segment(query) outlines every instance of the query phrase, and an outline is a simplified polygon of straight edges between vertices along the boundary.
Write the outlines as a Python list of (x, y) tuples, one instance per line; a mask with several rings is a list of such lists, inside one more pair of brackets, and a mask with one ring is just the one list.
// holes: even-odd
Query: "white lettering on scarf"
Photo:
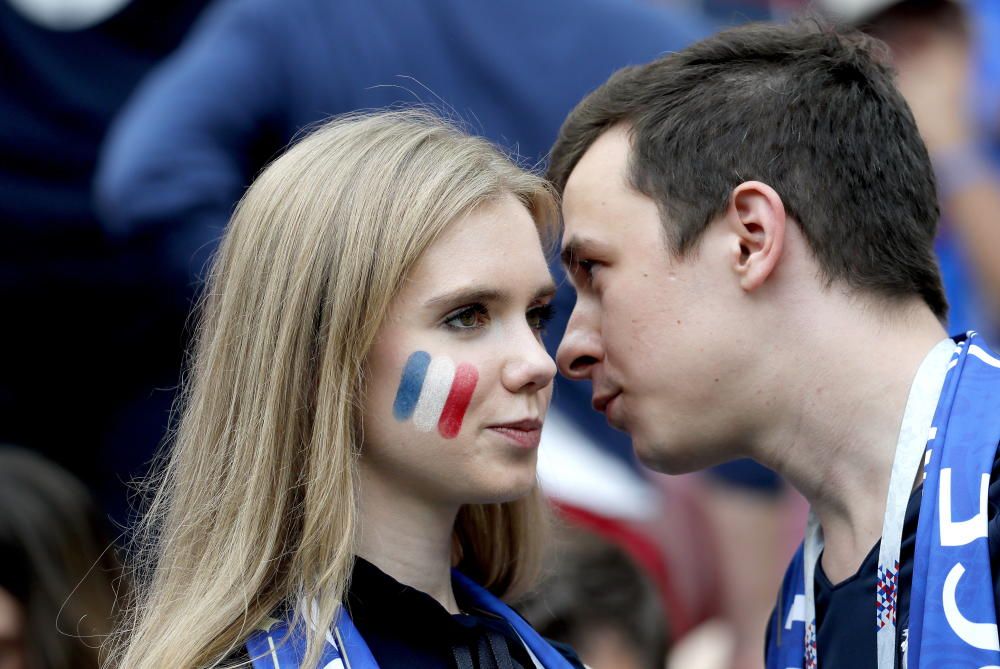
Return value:
[(949, 625), (959, 638), (971, 646), (984, 650), (1000, 651), (1000, 640), (997, 625), (989, 623), (975, 623), (966, 619), (959, 609), (956, 599), (957, 584), (967, 569), (959, 562), (951, 570), (945, 580), (942, 596), (943, 609)]
[(981, 474), (980, 493), (980, 510), (978, 514), (965, 521), (954, 521), (952, 517), (951, 491), (952, 487), (952, 468), (942, 468), (940, 472), (939, 507), (941, 546), (963, 546), (979, 538), (984, 538), (988, 536), (987, 512), (988, 504), (988, 494), (990, 474)]
[(793, 601), (792, 605), (789, 610), (784, 627), (786, 630), (790, 630), (793, 624), (797, 622), (805, 622), (806, 618), (805, 613), (806, 603), (804, 594), (796, 594)]

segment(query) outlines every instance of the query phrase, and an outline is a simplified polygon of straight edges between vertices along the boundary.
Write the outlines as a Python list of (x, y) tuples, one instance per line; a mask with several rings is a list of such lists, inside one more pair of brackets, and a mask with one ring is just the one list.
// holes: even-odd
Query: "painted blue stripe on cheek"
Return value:
[(403, 370), (393, 407), (393, 413), (395, 418), (400, 421), (408, 420), (412, 416), (417, 404), (431, 358), (427, 352), (417, 351), (410, 355)]

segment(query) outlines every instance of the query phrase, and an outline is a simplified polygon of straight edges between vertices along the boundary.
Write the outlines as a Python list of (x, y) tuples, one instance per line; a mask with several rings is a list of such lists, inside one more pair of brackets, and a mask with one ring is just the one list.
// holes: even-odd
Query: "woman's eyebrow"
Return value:
[(555, 295), (557, 288), (554, 282), (549, 281), (537, 290), (534, 296), (533, 300), (549, 298)]
[[(447, 304), (482, 302), (495, 302), (507, 300), (511, 297), (509, 292), (486, 286), (465, 286), (433, 297), (425, 302), (425, 307), (437, 307)], [(536, 290), (533, 300), (550, 297), (557, 291), (554, 283), (549, 281)]]
[(479, 286), (466, 286), (442, 294), (431, 298), (425, 302), (425, 306), (432, 307), (461, 302), (483, 302), (496, 301), (505, 297), (505, 293), (494, 288)]

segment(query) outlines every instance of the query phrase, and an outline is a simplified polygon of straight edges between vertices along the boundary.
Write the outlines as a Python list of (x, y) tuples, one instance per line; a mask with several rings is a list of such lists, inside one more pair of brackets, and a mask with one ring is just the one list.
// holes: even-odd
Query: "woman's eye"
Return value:
[(444, 322), (446, 326), (454, 329), (461, 330), (473, 329), (485, 325), (488, 320), (488, 312), (483, 305), (471, 305), (454, 312), (448, 316)]
[(555, 307), (550, 304), (539, 306), (528, 311), (526, 316), (528, 324), (532, 329), (543, 332), (553, 317), (555, 312)]

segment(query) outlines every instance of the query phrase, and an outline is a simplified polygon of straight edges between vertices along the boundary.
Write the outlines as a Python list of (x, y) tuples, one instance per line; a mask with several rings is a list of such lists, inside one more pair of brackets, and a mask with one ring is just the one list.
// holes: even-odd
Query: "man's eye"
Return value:
[(588, 282), (592, 281), (596, 269), (598, 265), (595, 261), (586, 259), (579, 259), (576, 264), (578, 277)]
[(488, 312), (485, 306), (477, 304), (467, 306), (447, 316), (444, 323), (447, 327), (458, 330), (465, 330), (472, 329), (484, 326), (488, 320)]

